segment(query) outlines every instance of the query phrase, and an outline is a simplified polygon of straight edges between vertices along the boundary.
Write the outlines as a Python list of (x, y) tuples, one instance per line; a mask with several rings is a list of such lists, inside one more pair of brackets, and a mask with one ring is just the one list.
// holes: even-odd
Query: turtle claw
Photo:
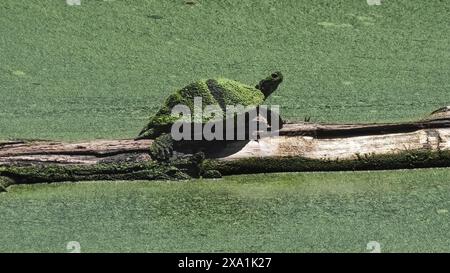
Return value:
[(208, 170), (204, 172), (202, 176), (204, 178), (222, 178), (222, 174), (217, 170)]
[(173, 154), (173, 149), (170, 147), (165, 147), (164, 150), (164, 154), (165, 158), (170, 158)]

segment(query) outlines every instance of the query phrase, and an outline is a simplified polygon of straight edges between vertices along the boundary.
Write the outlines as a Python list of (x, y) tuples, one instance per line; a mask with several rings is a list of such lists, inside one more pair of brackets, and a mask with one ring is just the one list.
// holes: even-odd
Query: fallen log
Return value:
[(447, 106), (434, 112), (426, 119), (418, 121), (401, 123), (341, 124), (294, 123), (285, 125), (276, 137), (264, 137), (256, 141), (237, 141), (214, 145), (214, 150), (206, 151), (206, 158), (200, 158), (196, 155), (186, 154), (169, 163), (154, 162), (147, 151), (153, 140), (100, 140), (72, 143), (38, 140), (20, 140), (0, 142), (0, 187), (6, 188), (9, 184), (66, 181), (116, 179), (132, 180), (141, 179), (151, 180), (158, 179), (185, 179), (191, 177), (197, 177), (209, 170), (219, 170), (223, 175), (250, 173), (294, 171), (368, 170), (407, 168), (440, 167), (450, 166), (450, 112)]

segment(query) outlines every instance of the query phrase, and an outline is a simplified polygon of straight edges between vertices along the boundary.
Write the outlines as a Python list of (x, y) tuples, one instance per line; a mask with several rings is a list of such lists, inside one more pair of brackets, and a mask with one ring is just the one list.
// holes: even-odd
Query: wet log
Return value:
[(237, 141), (214, 145), (212, 151), (206, 151), (206, 160), (187, 154), (172, 162), (164, 163), (153, 161), (147, 152), (153, 140), (95, 140), (72, 143), (56, 141), (34, 140), (17, 140), (0, 142), (0, 187), (16, 183), (24, 183), (110, 179), (181, 179), (198, 176), (210, 170), (219, 170), (223, 175), (249, 173), (295, 171), (366, 170), (433, 167), (450, 167), (450, 112), (448, 106), (435, 111), (427, 118), (419, 121), (399, 123), (347, 124), (288, 123), (279, 131), (278, 136), (262, 138), (256, 141)]

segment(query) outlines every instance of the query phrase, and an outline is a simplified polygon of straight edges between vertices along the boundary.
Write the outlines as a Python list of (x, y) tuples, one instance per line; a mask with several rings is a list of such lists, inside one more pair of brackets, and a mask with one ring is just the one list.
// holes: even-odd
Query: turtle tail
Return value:
[(141, 134), (134, 138), (135, 141), (145, 139), (147, 139), (151, 138), (149, 137), (145, 134)]
[(134, 140), (138, 140), (145, 139), (153, 138), (154, 136), (154, 130), (148, 127), (151, 127), (148, 125), (142, 129), (136, 138), (134, 138)]

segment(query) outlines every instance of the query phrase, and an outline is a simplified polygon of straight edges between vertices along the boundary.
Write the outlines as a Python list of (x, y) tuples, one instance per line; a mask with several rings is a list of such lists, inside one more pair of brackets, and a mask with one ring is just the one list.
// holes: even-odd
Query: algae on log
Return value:
[(450, 151), (423, 151), (417, 150), (415, 151), (405, 151), (394, 154), (366, 154), (362, 156), (358, 155), (353, 159), (320, 159), (308, 158), (297, 156), (275, 157), (251, 158), (252, 157), (230, 160), (224, 160), (208, 159), (203, 162), (203, 170), (211, 169), (219, 171), (223, 175), (242, 174), (280, 172), (311, 171), (346, 171), (369, 170), (409, 169), (414, 168), (445, 167), (450, 167)]
[(199, 176), (199, 161), (203, 159), (193, 156), (187, 156), (168, 163), (161, 163), (153, 161), (137, 162), (132, 163), (128, 162), (89, 164), (88, 165), (82, 164), (75, 165), (71, 164), (60, 165), (54, 164), (45, 164), (21, 166), (10, 165), (8, 166), (0, 166), (0, 187), (4, 189), (13, 184), (24, 184), (41, 183), (90, 180), (184, 180)]
[(286, 124), (276, 137), (265, 137), (255, 141), (241, 141), (216, 143), (207, 147), (205, 161), (197, 155), (190, 154), (191, 143), (186, 143), (184, 155), (169, 163), (159, 163), (151, 160), (148, 150), (152, 140), (98, 140), (86, 142), (70, 143), (51, 141), (16, 141), (0, 142), (0, 191), (11, 184), (87, 180), (111, 180), (115, 179), (128, 180), (183, 179), (200, 176), (204, 172), (218, 170), (224, 175), (250, 173), (297, 171), (371, 170), (407, 168), (442, 167), (450, 166), (450, 116), (449, 108), (441, 108), (426, 119), (415, 122), (375, 124), (320, 124), (308, 123)]

